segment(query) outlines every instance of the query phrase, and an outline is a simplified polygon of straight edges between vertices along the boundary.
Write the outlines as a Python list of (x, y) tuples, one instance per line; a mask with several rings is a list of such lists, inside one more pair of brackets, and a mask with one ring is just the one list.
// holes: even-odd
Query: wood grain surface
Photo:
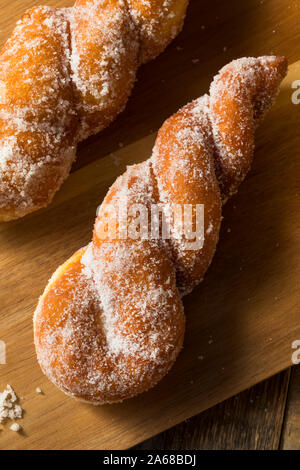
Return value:
[[(256, 1), (192, 1), (183, 32), (161, 57), (141, 69), (136, 87), (125, 111), (109, 129), (81, 144), (73, 173), (48, 209), (21, 220), (0, 226), (0, 339), (7, 344), (7, 365), (0, 365), (0, 390), (9, 382), (22, 399), (21, 403), (25, 411), (22, 434), (11, 433), (6, 425), (0, 435), (0, 448), (7, 449), (123, 449), (134, 445), (200, 412), (291, 365), (291, 343), (300, 337), (299, 310), (300, 229), (299, 210), (300, 197), (299, 188), (300, 166), (298, 152), (300, 142), (299, 127), (299, 108), (291, 102), (291, 84), (300, 77), (299, 27), (300, 2), (282, 0)], [(37, 300), (53, 270), (77, 249), (89, 241), (97, 207), (110, 185), (128, 164), (148, 158), (155, 137), (153, 133), (165, 119), (181, 105), (207, 91), (211, 78), (221, 66), (233, 58), (244, 55), (285, 54), (290, 62), (290, 70), (277, 102), (258, 132), (255, 159), (252, 171), (237, 196), (226, 205), (220, 243), (213, 263), (203, 283), (184, 301), (187, 318), (187, 330), (184, 349), (171, 373), (153, 390), (123, 404), (98, 407), (78, 403), (59, 392), (42, 374), (36, 362), (32, 334), (32, 316)], [(0, 0), (0, 40), (4, 41), (22, 10), (37, 3), (23, 0), (8, 3)], [(72, 4), (62, 0), (44, 3), (60, 6)], [(37, 385), (43, 390), (42, 396), (34, 391)]]
[(230, 449), (239, 450), (277, 450), (280, 446), (290, 379), (290, 368), (267, 380), (190, 419), (186, 420), (175, 427), (136, 446), (136, 450), (196, 450), (226, 450)]
[(287, 450), (300, 450), (300, 368), (299, 366), (292, 369), (291, 379), (290, 384), (290, 388), (287, 402), (285, 423), (282, 434), (281, 444), (281, 448)]

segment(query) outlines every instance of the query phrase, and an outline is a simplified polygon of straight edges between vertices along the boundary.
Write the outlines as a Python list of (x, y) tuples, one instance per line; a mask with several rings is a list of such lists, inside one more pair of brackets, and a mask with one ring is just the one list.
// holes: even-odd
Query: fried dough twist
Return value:
[[(89, 246), (80, 250), (55, 272), (40, 300), (34, 316), (35, 343), (38, 360), (44, 373), (64, 392), (82, 400), (98, 404), (115, 402), (131, 397), (152, 387), (169, 371), (182, 347), (185, 327), (185, 320), (181, 297), (191, 291), (202, 279), (213, 257), (219, 237), (222, 204), (235, 192), (249, 170), (253, 154), (255, 128), (274, 101), (287, 68), (286, 59), (279, 57), (240, 58), (225, 66), (214, 79), (210, 88), (210, 93), (185, 106), (164, 123), (158, 134), (152, 156), (149, 160), (131, 167), (113, 184), (100, 208), (95, 224), (93, 239)], [(103, 237), (103, 221), (110, 220), (111, 208), (130, 207), (134, 204), (151, 207), (161, 203), (167, 208), (177, 204), (204, 205), (204, 242), (200, 248), (191, 249), (184, 238), (177, 236), (174, 219), (169, 217), (170, 238), (137, 238)], [(132, 216), (127, 219), (127, 229), (133, 220)]]
[(181, 30), (188, 0), (77, 0), (73, 8), (35, 7), (27, 12), (19, 22), (0, 54), (0, 221), (6, 221), (23, 216), (47, 205), (68, 175), (75, 157), (78, 142), (108, 126), (124, 108), (133, 86), (139, 65), (157, 56)]

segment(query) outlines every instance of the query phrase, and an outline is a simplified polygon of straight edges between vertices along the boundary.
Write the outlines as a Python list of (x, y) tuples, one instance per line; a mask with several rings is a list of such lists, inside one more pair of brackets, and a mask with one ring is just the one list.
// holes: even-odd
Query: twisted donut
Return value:
[(77, 0), (73, 8), (36, 7), (28, 11), (17, 25), (2, 51), (0, 57), (0, 222), (20, 217), (47, 205), (68, 175), (75, 157), (77, 143), (107, 126), (125, 106), (134, 83), (138, 66), (158, 55), (178, 33), (182, 27), (188, 0)]
[[(34, 317), (34, 332), (37, 357), (43, 372), (64, 392), (77, 398), (97, 404), (116, 402), (131, 397), (152, 387), (169, 371), (182, 347), (185, 325), (181, 296), (192, 290), (202, 279), (213, 257), (219, 236), (222, 202), (235, 192), (249, 169), (253, 153), (255, 128), (273, 101), (288, 67), (283, 57), (240, 58), (224, 67), (212, 82), (210, 93), (185, 106), (164, 123), (158, 134), (152, 156), (149, 160), (131, 167), (113, 184), (99, 210), (91, 244), (76, 253), (55, 272), (39, 302)], [(204, 242), (201, 248), (194, 250), (187, 248), (184, 238), (176, 237), (174, 219), (169, 219), (171, 238), (141, 239), (112, 237), (108, 229), (108, 238), (102, 237), (103, 221), (109, 220), (111, 209), (136, 203), (149, 206), (164, 202), (166, 208), (175, 204), (204, 204)], [(132, 213), (127, 221), (127, 229), (134, 218)]]

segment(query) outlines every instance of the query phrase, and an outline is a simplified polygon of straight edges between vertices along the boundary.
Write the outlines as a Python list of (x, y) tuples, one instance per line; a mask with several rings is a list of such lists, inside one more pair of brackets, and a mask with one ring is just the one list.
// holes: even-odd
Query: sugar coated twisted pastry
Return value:
[[(164, 123), (158, 134), (152, 156), (149, 160), (131, 167), (113, 184), (99, 210), (91, 243), (76, 253), (55, 272), (39, 302), (34, 317), (34, 331), (37, 356), (43, 372), (64, 392), (76, 398), (97, 404), (116, 402), (131, 397), (152, 387), (169, 371), (182, 347), (185, 327), (185, 321), (181, 297), (192, 290), (202, 279), (213, 257), (219, 236), (222, 202), (235, 192), (249, 169), (253, 153), (255, 128), (273, 102), (288, 66), (284, 57), (265, 57), (239, 59), (224, 67), (211, 83), (210, 93), (185, 106)], [(116, 236), (116, 231), (107, 228), (107, 221), (112, 220), (113, 211), (136, 204), (140, 207), (155, 207), (158, 203), (163, 205), (170, 230), (170, 237), (152, 237)], [(168, 209), (177, 204), (204, 205), (204, 239), (201, 247), (192, 250), (185, 236), (177, 236), (174, 217), (168, 217)], [(137, 219), (129, 212), (125, 225), (126, 230)], [(124, 229), (122, 220), (117, 219), (118, 234)]]
[(19, 22), (0, 54), (0, 222), (20, 217), (47, 205), (68, 175), (75, 157), (77, 142), (103, 129), (123, 110), (134, 83), (139, 65), (157, 56), (179, 32), (183, 23), (188, 0), (77, 0), (73, 8), (35, 7), (27, 12)]

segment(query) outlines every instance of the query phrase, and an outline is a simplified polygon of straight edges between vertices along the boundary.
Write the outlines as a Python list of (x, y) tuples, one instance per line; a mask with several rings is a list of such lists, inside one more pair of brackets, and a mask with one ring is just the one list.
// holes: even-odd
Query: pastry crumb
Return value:
[(13, 432), (17, 432), (21, 431), (22, 428), (21, 427), (18, 423), (14, 423), (10, 426), (10, 430), (15, 431)]
[(0, 391), (0, 423), (2, 423), (9, 419), (13, 420), (22, 418), (23, 411), (21, 405), (17, 404), (18, 398), (13, 389), (9, 384), (6, 388), (2, 393)]

